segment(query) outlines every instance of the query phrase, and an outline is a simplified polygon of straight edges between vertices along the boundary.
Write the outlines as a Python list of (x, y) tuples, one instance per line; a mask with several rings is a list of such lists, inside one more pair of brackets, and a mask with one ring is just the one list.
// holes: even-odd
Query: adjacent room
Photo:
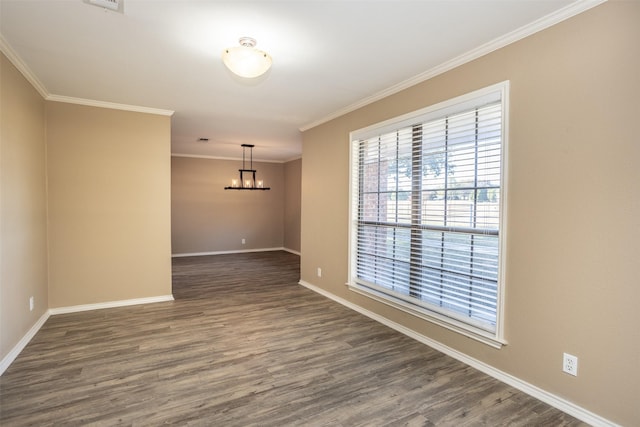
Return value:
[(640, 147), (633, 123), (640, 112), (640, 2), (631, 0), (471, 1), (292, 1), (0, 0), (0, 425), (247, 425), (424, 426), (501, 425), (640, 426), (640, 285), (637, 265), (640, 236)]

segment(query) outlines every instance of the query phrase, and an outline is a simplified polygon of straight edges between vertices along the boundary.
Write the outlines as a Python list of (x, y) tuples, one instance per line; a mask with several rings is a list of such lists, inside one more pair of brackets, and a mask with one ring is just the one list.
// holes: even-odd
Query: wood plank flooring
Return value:
[(585, 424), (451, 358), (298, 285), (300, 257), (282, 251), (173, 259), (174, 295), (177, 301), (52, 316), (0, 379), (0, 426), (148, 425), (225, 426), (578, 426)]

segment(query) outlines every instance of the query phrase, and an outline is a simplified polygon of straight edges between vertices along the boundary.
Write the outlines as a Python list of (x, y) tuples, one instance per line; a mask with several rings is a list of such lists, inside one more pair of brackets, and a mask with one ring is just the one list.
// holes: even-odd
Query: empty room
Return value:
[(0, 0), (0, 425), (405, 426), (640, 426), (640, 257), (640, 148), (635, 123), (640, 113), (640, 1), (630, 0), (398, 0), (394, 1)]

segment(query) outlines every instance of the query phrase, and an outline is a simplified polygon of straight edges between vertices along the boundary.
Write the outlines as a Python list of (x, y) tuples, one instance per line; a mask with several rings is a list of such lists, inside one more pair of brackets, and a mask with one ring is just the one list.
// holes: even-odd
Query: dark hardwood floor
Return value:
[(0, 379), (0, 426), (96, 425), (285, 426), (292, 425), (321, 426), (577, 426), (585, 424), (474, 369), (298, 285), (300, 257), (282, 251), (173, 259), (174, 295), (177, 301), (52, 316)]

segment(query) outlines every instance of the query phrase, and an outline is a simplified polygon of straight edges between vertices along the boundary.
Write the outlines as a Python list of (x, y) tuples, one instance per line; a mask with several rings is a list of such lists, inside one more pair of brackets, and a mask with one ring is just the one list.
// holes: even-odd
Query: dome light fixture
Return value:
[(227, 68), (235, 74), (241, 77), (248, 78), (256, 78), (268, 71), (272, 64), (272, 59), (270, 55), (263, 51), (256, 49), (256, 40), (250, 37), (241, 37), (239, 40), (240, 46), (232, 47), (225, 49), (222, 54), (223, 61)]

